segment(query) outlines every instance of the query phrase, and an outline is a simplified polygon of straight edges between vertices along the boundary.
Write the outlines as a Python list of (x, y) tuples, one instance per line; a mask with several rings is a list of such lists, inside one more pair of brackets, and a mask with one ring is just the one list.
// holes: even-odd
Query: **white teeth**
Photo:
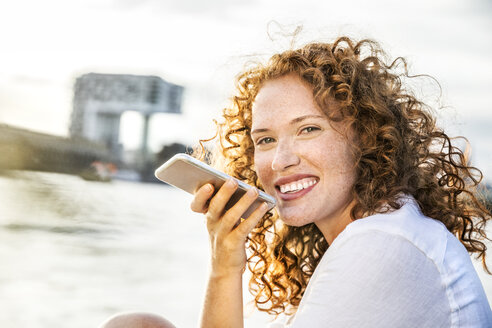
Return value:
[(283, 193), (292, 192), (296, 192), (309, 187), (317, 183), (317, 180), (313, 178), (308, 178), (290, 183), (283, 185), (280, 186), (280, 191)]

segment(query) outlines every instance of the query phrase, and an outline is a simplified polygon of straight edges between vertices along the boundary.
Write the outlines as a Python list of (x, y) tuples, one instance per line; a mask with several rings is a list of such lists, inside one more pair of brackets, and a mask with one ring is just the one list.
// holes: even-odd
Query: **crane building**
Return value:
[(103, 144), (109, 149), (115, 158), (121, 159), (122, 153), (122, 148), (119, 141), (119, 136), (121, 115), (126, 111), (136, 111), (141, 113), (144, 118), (142, 152), (144, 162), (147, 151), (149, 120), (154, 113), (181, 113), (181, 106), (183, 87), (168, 82), (157, 76), (144, 76), (132, 75), (88, 73), (77, 78), (74, 87), (73, 109), (71, 117), (70, 136), (75, 138), (80, 137)]

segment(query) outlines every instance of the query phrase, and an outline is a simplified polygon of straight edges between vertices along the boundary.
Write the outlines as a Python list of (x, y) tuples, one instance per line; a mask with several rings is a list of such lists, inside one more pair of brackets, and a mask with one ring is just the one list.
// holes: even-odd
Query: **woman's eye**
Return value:
[(257, 141), (257, 145), (264, 144), (266, 144), (274, 142), (274, 139), (270, 137), (266, 137), (264, 138), (263, 138)]
[(301, 133), (309, 133), (317, 130), (321, 130), (317, 127), (311, 126), (307, 127), (306, 127), (301, 130)]

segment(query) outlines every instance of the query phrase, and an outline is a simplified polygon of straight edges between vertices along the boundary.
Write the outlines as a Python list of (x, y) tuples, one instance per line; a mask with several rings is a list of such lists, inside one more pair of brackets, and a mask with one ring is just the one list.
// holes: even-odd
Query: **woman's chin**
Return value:
[(284, 216), (281, 214), (280, 213), (279, 217), (282, 221), (285, 224), (289, 226), (298, 227), (304, 226), (305, 225), (310, 222), (305, 219), (304, 217), (290, 216)]

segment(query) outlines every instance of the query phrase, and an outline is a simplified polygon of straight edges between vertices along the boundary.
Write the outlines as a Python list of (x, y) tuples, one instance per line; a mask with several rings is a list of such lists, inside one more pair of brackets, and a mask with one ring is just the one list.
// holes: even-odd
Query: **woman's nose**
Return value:
[(275, 151), (275, 155), (272, 162), (271, 166), (273, 171), (282, 171), (292, 166), (299, 165), (300, 159), (297, 154), (292, 144), (285, 142), (283, 143), (279, 142)]

